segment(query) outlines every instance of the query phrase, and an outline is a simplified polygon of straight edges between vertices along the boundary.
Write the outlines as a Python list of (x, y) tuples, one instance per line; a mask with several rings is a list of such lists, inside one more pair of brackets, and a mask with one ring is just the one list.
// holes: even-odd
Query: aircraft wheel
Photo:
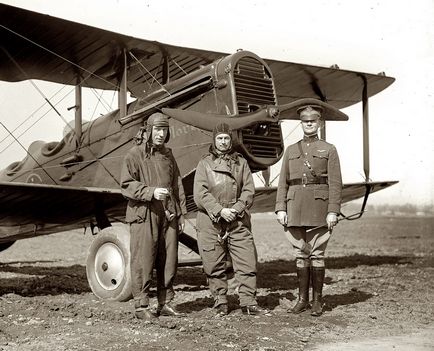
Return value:
[(87, 278), (92, 291), (98, 298), (103, 299), (121, 301), (127, 301), (132, 297), (131, 288), (130, 253), (130, 236), (126, 226), (117, 226), (115, 227), (108, 227), (102, 230), (96, 237), (89, 248), (86, 265)]
[(15, 243), (15, 241), (12, 241), (8, 242), (0, 243), (0, 252), (1, 252), (7, 249)]

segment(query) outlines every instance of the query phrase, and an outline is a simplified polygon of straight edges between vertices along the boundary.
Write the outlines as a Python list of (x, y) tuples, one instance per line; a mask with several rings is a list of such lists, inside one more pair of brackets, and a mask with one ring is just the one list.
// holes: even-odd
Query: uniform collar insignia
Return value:
[(304, 136), (303, 139), (305, 142), (312, 142), (320, 139), (317, 137), (319, 136), (315, 135), (313, 136)]

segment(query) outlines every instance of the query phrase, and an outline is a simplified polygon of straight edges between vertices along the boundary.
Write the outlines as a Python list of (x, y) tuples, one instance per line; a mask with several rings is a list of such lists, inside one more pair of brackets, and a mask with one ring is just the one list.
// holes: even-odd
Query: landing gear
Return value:
[[(88, 252), (86, 266), (87, 279), (91, 289), (95, 296), (101, 299), (120, 301), (126, 301), (132, 298), (130, 260), (130, 237), (128, 225), (116, 225), (107, 227), (99, 232), (90, 246)], [(197, 241), (192, 237), (182, 232), (179, 236), (180, 242), (194, 251), (198, 253)], [(189, 265), (187, 266), (202, 264), (201, 260), (190, 260), (183, 262), (179, 262), (179, 266)]]
[(130, 236), (126, 225), (114, 226), (108, 227), (99, 232), (89, 248), (86, 265), (87, 278), (92, 291), (98, 298), (103, 299), (121, 301), (127, 301), (132, 297), (131, 288), (130, 253)]

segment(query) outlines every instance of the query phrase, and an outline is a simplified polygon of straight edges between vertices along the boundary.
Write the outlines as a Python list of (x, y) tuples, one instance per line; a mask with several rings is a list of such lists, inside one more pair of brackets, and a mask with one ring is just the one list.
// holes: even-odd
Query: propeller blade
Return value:
[(284, 105), (276, 106), (268, 106), (251, 113), (239, 115), (225, 115), (170, 108), (163, 108), (162, 112), (170, 117), (182, 122), (204, 130), (211, 131), (219, 124), (224, 123), (228, 124), (232, 130), (236, 130), (244, 128), (257, 123), (272, 123), (284, 119), (293, 119), (298, 120), (297, 108), (307, 105), (318, 105), (323, 108), (322, 119), (327, 120), (344, 121), (348, 120), (348, 116), (333, 106), (317, 99), (311, 98), (303, 98)]
[(251, 113), (239, 115), (230, 115), (232, 116), (225, 115), (206, 113), (179, 109), (163, 108), (162, 112), (170, 117), (182, 122), (204, 130), (211, 131), (220, 123), (225, 123), (229, 125), (232, 130), (238, 130), (254, 124), (262, 122), (265, 123), (277, 122), (278, 120), (279, 111), (277, 107), (273, 106), (269, 106)]
[(346, 121), (349, 119), (347, 115), (338, 109), (331, 105), (320, 100), (312, 98), (302, 98), (287, 104), (278, 106), (280, 113), (279, 119), (290, 119), (299, 120), (299, 116), (297, 113), (297, 109), (303, 106), (308, 105), (315, 105), (323, 107), (322, 119), (326, 120), (341, 121)]

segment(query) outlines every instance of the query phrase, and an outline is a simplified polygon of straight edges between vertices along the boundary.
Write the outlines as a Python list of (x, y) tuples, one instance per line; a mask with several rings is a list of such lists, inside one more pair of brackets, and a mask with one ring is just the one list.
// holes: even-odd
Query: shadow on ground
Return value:
[(361, 291), (351, 291), (341, 294), (326, 295), (323, 300), (324, 304), (324, 311), (330, 311), (338, 306), (343, 306), (363, 302), (369, 299), (374, 295)]
[[(68, 294), (79, 294), (86, 293), (91, 291), (87, 282), (85, 266), (75, 265), (67, 267), (49, 267), (31, 266), (32, 262), (26, 262), (24, 267), (22, 261), (18, 267), (15, 263), (0, 264), (0, 272), (3, 276), (0, 280), (0, 296), (9, 293), (14, 293), (24, 296), (30, 296)], [(287, 295), (283, 296), (279, 291), (283, 290), (287, 291), (297, 288), (297, 284), (294, 261), (280, 260), (275, 260), (258, 264), (258, 287), (268, 289), (270, 297), (267, 301), (267, 307), (277, 306), (280, 298), (284, 297), (291, 300), (295, 297)], [(326, 259), (326, 269), (340, 269), (366, 265), (372, 266), (387, 265), (414, 264), (415, 257), (353, 255)], [(178, 273), (175, 284), (179, 286), (178, 290), (185, 291), (197, 291), (206, 289), (207, 285), (206, 278), (201, 267), (180, 267)], [(342, 303), (337, 295), (327, 302), (331, 307)], [(357, 298), (357, 292), (345, 297), (346, 301), (351, 301), (350, 297)], [(331, 280), (326, 278), (325, 284), (330, 284)], [(204, 301), (203, 305), (209, 305), (209, 301)], [(200, 306), (202, 301), (197, 301)]]
[(16, 266), (8, 264), (2, 264), (0, 267), (0, 273), (6, 273), (12, 277), (0, 279), (0, 296), (10, 293), (14, 293), (23, 296), (33, 297), (34, 296), (69, 294), (79, 294), (91, 291), (87, 281), (85, 267), (80, 265), (75, 265), (67, 267), (52, 267)]

